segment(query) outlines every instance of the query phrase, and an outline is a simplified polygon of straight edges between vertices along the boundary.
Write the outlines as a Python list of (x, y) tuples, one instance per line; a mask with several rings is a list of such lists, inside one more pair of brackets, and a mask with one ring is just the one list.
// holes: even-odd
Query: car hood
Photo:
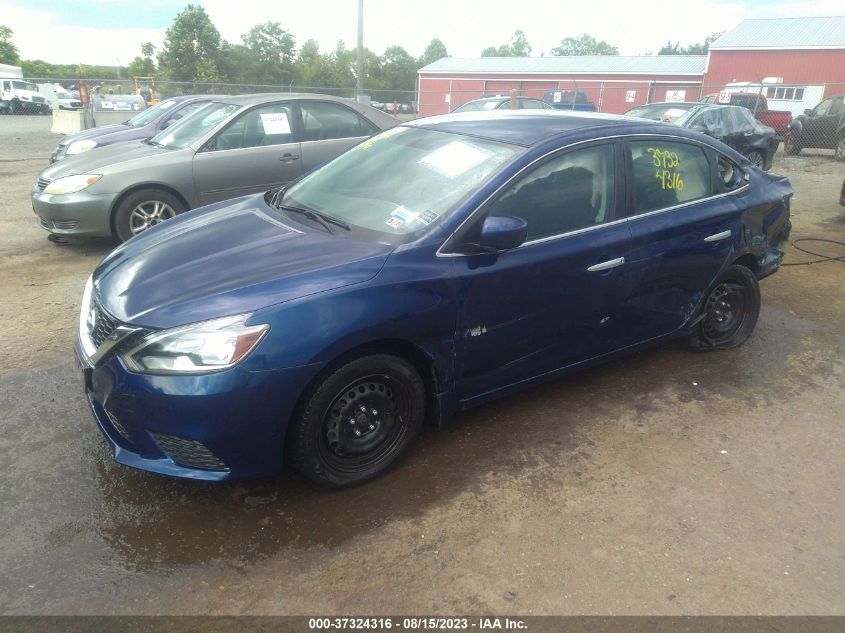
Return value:
[(94, 284), (102, 306), (120, 321), (146, 327), (167, 328), (229, 315), (247, 313), (279, 303), (369, 280), (379, 272), (394, 246), (357, 241), (299, 224), (269, 207), (259, 194), (220, 203), (184, 214), (130, 240), (110, 254), (94, 271)]
[(40, 176), (53, 180), (65, 176), (90, 173), (102, 173), (113, 172), (117, 166), (123, 167), (127, 163), (133, 161), (155, 159), (167, 153), (187, 150), (171, 150), (147, 144), (140, 141), (129, 141), (110, 145), (80, 154), (69, 156), (63, 160), (50, 166), (42, 172)]
[[(65, 137), (60, 141), (60, 145), (67, 146), (74, 142), (81, 140), (108, 138), (115, 138), (111, 142), (118, 140), (129, 140), (139, 138), (145, 138), (145, 136), (130, 135), (134, 132), (137, 132), (144, 128), (137, 128), (121, 123), (119, 124), (112, 124), (100, 127), (90, 128)], [(127, 138), (121, 138), (122, 135), (127, 135)], [(73, 100), (78, 102), (78, 99)]]

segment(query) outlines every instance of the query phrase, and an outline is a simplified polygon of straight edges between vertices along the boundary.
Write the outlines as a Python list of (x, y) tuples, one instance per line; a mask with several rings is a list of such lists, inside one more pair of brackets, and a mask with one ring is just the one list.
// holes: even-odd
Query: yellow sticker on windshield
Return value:
[(655, 172), (655, 178), (660, 180), (662, 189), (668, 189), (680, 191), (683, 190), (684, 184), (681, 174), (678, 170), (682, 164), (677, 153), (668, 150), (656, 148), (648, 148), (647, 152), (651, 155), (653, 164), (657, 168)]
[(364, 141), (357, 146), (358, 148), (366, 150), (371, 148), (380, 141), (391, 137), (407, 128), (394, 127)]

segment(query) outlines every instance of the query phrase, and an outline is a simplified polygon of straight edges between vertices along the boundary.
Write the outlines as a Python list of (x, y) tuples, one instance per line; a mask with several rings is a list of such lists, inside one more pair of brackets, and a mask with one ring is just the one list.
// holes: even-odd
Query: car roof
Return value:
[(654, 102), (637, 106), (630, 109), (653, 107), (682, 107), (686, 106), (691, 107), (695, 106), (706, 105), (701, 102), (696, 101), (692, 102), (673, 102), (666, 101), (662, 102)]
[(546, 110), (496, 110), (498, 111), (457, 113), (414, 120), (404, 125), (470, 136), (531, 147), (559, 135), (590, 129), (611, 134), (621, 132), (623, 128), (636, 128), (638, 132), (664, 134), (668, 131), (665, 125), (643, 119), (601, 113)]
[(323, 94), (311, 93), (263, 93), (229, 96), (225, 96), (215, 99), (216, 102), (226, 103), (241, 106), (252, 106), (275, 102), (282, 100), (317, 100), (337, 103), (353, 109), (365, 116), (383, 130), (397, 125), (401, 122), (396, 118), (370, 105), (359, 102), (352, 99)]

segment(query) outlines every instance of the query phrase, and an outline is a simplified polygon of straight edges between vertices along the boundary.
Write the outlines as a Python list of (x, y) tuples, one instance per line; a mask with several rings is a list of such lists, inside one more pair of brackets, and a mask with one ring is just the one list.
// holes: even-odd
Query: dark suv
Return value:
[(805, 110), (804, 114), (797, 117), (791, 125), (785, 140), (785, 150), (788, 154), (797, 155), (804, 148), (834, 149), (836, 160), (845, 161), (845, 95), (839, 94), (826, 98), (814, 108)]

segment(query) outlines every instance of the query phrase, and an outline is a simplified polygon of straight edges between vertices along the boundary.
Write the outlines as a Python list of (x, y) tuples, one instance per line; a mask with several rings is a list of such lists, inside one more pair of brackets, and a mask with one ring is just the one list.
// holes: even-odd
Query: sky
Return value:
[[(418, 57), (433, 37), (441, 38), (452, 57), (477, 57), (485, 47), (506, 44), (515, 29), (522, 29), (533, 47), (532, 55), (548, 54), (563, 38), (588, 33), (618, 47), (621, 55), (638, 55), (656, 51), (668, 40), (689, 44), (699, 42), (713, 32), (729, 30), (745, 18), (791, 17), (845, 14), (841, 0), (706, 0), (665, 2), (605, 0), (487, 0), (480, 2), (461, 0), (365, 0), (365, 45), (378, 54), (396, 43)], [(127, 64), (139, 53), (142, 41), (161, 45), (166, 29), (188, 2), (168, 0), (0, 0), (0, 22), (14, 29), (13, 40), (24, 59), (42, 59), (52, 63)], [(240, 36), (256, 24), (274, 20), (293, 33), (300, 45), (310, 38), (316, 39), (323, 50), (331, 50), (341, 38), (350, 46), (355, 45), (357, 0), (305, 0), (293, 1), (253, 0), (200, 0), (225, 40), (240, 43)]]

